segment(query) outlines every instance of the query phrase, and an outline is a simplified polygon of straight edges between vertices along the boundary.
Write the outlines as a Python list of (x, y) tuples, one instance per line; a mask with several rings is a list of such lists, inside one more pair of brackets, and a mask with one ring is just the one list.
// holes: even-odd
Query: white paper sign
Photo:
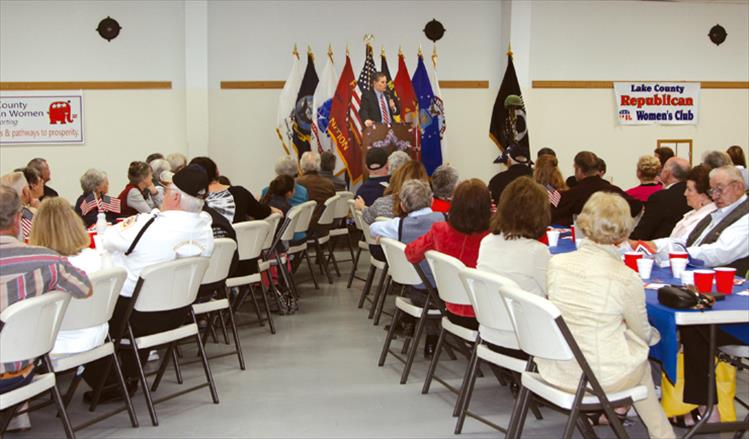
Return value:
[(642, 125), (651, 124), (674, 125), (696, 125), (698, 121), (700, 82), (687, 83), (683, 82), (672, 83), (658, 82), (641, 83), (621, 82), (615, 82), (614, 86), (618, 120), (621, 125)]
[(0, 93), (0, 145), (47, 144), (84, 144), (83, 121), (83, 91), (73, 91), (12, 91)]

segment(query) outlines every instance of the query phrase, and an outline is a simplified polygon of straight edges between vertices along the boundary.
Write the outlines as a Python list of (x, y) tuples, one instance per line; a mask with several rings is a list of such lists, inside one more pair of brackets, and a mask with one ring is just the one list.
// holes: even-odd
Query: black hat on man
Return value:
[(204, 169), (198, 165), (192, 164), (174, 174), (172, 178), (172, 183), (182, 191), (194, 197), (201, 198), (201, 199), (206, 197), (208, 191), (209, 179)]
[(387, 162), (388, 156), (387, 152), (382, 148), (371, 148), (367, 151), (366, 158), (366, 164), (369, 170), (376, 170), (380, 169), (385, 166)]

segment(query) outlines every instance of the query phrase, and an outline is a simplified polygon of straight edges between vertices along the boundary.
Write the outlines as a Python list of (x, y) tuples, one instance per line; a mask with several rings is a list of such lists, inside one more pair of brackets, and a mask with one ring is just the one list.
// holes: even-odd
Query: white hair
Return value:
[(180, 199), (179, 208), (184, 211), (198, 213), (202, 210), (204, 204), (204, 200), (193, 196), (188, 194), (180, 189), (176, 185), (172, 184), (169, 186), (169, 190), (173, 191), (178, 194), (180, 194)]
[(161, 176), (165, 171), (171, 171), (172, 167), (168, 160), (162, 159), (154, 159), (149, 164), (152, 170), (152, 175), (156, 178), (161, 182), (162, 181)]
[(399, 197), (404, 211), (408, 213), (431, 206), (432, 202), (432, 192), (428, 183), (420, 180), (413, 179), (405, 181), (402, 186), (399, 193)]
[(720, 172), (728, 177), (730, 182), (734, 182), (735, 181), (743, 183), (744, 181), (739, 169), (732, 165), (721, 166), (721, 167), (710, 170), (709, 174), (709, 178), (715, 178)]
[(280, 157), (276, 162), (275, 167), (275, 173), (278, 175), (285, 175), (289, 176), (293, 178), (297, 176), (298, 172), (298, 166), (296, 161), (291, 155), (285, 155)]
[(389, 155), (388, 160), (387, 158), (388, 168), (389, 174), (391, 175), (401, 166), (411, 160), (407, 153), (403, 151), (395, 151)]
[(316, 172), (320, 172), (321, 156), (316, 152), (312, 151), (308, 151), (303, 153), (300, 159), (300, 167), (303, 173)]
[[(167, 156), (166, 159), (169, 162), (172, 172), (176, 172), (182, 168), (186, 166), (187, 162), (186, 156), (180, 153), (172, 153)], [(158, 174), (153, 174), (156, 175)]]
[(23, 173), (24, 172), (16, 171), (2, 176), (1, 184), (13, 188), (22, 198), (24, 188), (28, 186), (28, 183)]
[(105, 172), (98, 169), (91, 168), (86, 171), (80, 178), (80, 185), (83, 192), (93, 192), (98, 186), (102, 184), (107, 177), (107, 175)]

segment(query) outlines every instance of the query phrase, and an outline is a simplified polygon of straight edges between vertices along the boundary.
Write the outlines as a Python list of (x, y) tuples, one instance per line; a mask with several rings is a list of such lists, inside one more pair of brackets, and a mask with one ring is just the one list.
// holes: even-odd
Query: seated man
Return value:
[(318, 203), (310, 223), (310, 231), (313, 236), (317, 233), (323, 232), (317, 228), (317, 222), (322, 213), (325, 208), (324, 204), (327, 199), (336, 195), (336, 192), (332, 182), (320, 175), (321, 163), (321, 157), (317, 152), (307, 151), (302, 156), (300, 160), (300, 167), (303, 174), (295, 179), (297, 183), (307, 188), (310, 200), (314, 200)]
[(371, 206), (376, 199), (382, 197), (389, 180), (388, 153), (382, 148), (371, 148), (367, 151), (366, 158), (366, 163), (369, 173), (369, 177), (359, 188), (356, 193), (356, 197), (362, 199), (365, 206)]
[[(0, 185), (0, 312), (17, 302), (55, 290), (65, 291), (78, 298), (87, 297), (92, 294), (92, 286), (85, 272), (76, 268), (65, 258), (53, 251), (43, 247), (28, 246), (18, 239), (21, 234), (22, 207), (20, 198), (16, 190), (8, 186)], [(0, 394), (13, 390), (30, 382), (34, 375), (34, 364), (28, 361), (0, 365)], [(8, 428), (12, 430), (29, 428), (30, 424), (27, 413), (16, 417)]]
[(530, 154), (527, 147), (519, 145), (509, 145), (506, 151), (494, 162), (506, 162), (507, 169), (495, 175), (490, 181), (488, 185), (494, 203), (498, 205), (501, 194), (510, 183), (521, 176), (527, 176), (532, 177), (532, 171), (530, 167), (533, 163), (530, 159)]
[(639, 223), (630, 235), (630, 239), (650, 240), (669, 236), (675, 225), (682, 219), (683, 215), (691, 209), (688, 204), (685, 196), (686, 186), (686, 178), (690, 169), (689, 162), (683, 158), (673, 157), (667, 160), (660, 173), (660, 180), (663, 184), (663, 189), (652, 194), (645, 204), (645, 211)]
[[(131, 298), (141, 271), (148, 266), (188, 256), (211, 256), (214, 247), (211, 215), (201, 211), (204, 204), (203, 197), (207, 195), (208, 178), (205, 172), (197, 166), (191, 165), (175, 173), (172, 184), (166, 187), (161, 211), (155, 208), (152, 212), (131, 217), (119, 224), (108, 228), (101, 239), (103, 248), (112, 253), (113, 264), (127, 268), (128, 275), (115, 308), (114, 314), (109, 323), (110, 333), (114, 336), (120, 335), (117, 331), (127, 323), (122, 320), (131, 305)], [(133, 311), (129, 320), (136, 337), (177, 328), (182, 324), (190, 305), (183, 308), (166, 312), (145, 313)], [(124, 371), (131, 393), (137, 388), (138, 378), (136, 359), (129, 350), (124, 350), (122, 358)], [(84, 378), (93, 389), (109, 372), (106, 360), (100, 360), (86, 367)], [(119, 387), (115, 386), (102, 395), (102, 400), (119, 397)], [(149, 352), (140, 352), (142, 362)], [(110, 382), (115, 383), (114, 374), (109, 374)], [(83, 397), (92, 398), (88, 391)]]
[[(419, 180), (408, 180), (402, 186), (400, 191), (401, 209), (408, 215), (403, 218), (397, 217), (384, 221), (375, 222), (370, 226), (372, 235), (378, 240), (382, 237), (394, 239), (407, 244), (415, 240), (428, 232), (434, 223), (445, 221), (446, 217), (444, 213), (431, 211), (432, 191), (427, 183)], [(437, 341), (438, 327), (430, 322), (427, 326), (427, 336), (424, 354), (428, 357), (434, 350)], [(422, 306), (426, 303), (427, 295), (424, 285), (419, 285), (409, 289), (409, 297), (414, 305)], [(435, 285), (428, 263), (424, 260), (419, 265), (430, 282)]]
[(42, 158), (33, 158), (27, 165), (27, 166), (35, 169), (41, 175), (44, 185), (43, 195), (39, 198), (39, 202), (40, 201), (47, 197), (57, 197), (59, 193), (46, 184), (51, 180), (51, 171), (47, 161)]
[(336, 166), (337, 158), (335, 154), (329, 151), (324, 151), (321, 155), (321, 166), (320, 175), (332, 182), (336, 191), (345, 191), (347, 185), (345, 179), (339, 175), (334, 174)]
[(618, 187), (601, 178), (602, 166), (594, 152), (584, 151), (577, 154), (574, 159), (575, 178), (578, 184), (563, 192), (558, 205), (552, 208), (552, 223), (566, 226), (573, 225), (573, 215), (579, 215), (584, 205), (593, 193), (601, 191), (618, 193), (628, 202), (632, 216), (637, 216), (642, 208), (642, 203), (628, 195)]

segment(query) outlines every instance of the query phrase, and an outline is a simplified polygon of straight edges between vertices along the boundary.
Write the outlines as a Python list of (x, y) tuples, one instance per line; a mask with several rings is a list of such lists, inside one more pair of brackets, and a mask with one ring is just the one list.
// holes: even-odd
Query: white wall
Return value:
[[(175, 1), (149, 1), (63, 2), (1, 1), (0, 6), (0, 81), (173, 81), (173, 90), (85, 91), (84, 127), (86, 140), (85, 145), (0, 146), (0, 173), (25, 165), (33, 157), (45, 157), (50, 161), (53, 174), (50, 184), (73, 203), (80, 193), (79, 176), (90, 167), (97, 167), (109, 173), (111, 193), (118, 194), (125, 184), (128, 163), (133, 160), (143, 160), (152, 152), (185, 152), (185, 108), (184, 3)], [(108, 16), (117, 19), (122, 27), (119, 37), (109, 42), (101, 38), (95, 30), (100, 20)]]
[[(283, 151), (275, 131), (276, 111), (280, 90), (217, 90), (220, 80), (285, 80), (291, 66), (291, 49), (296, 42), (303, 57), (309, 44), (317, 56), (316, 69), (321, 74), (328, 44), (332, 45), (336, 65), (339, 73), (345, 61), (345, 47), (349, 46), (354, 72), (358, 75), (364, 61), (363, 34), (374, 33), (375, 62), (378, 68), (381, 45), (385, 45), (391, 74), (397, 74), (397, 48), (402, 45), (410, 75), (415, 71), (419, 44), (429, 56), (433, 44), (422, 33), (423, 26), (434, 17), (446, 27), (445, 37), (438, 42), (439, 64), (438, 79), (464, 80), (469, 79), (490, 80), (493, 86), (499, 81), (505, 48), (500, 31), (502, 3), (494, 1), (447, 1), (433, 2), (411, 1), (352, 1), (268, 2), (210, 1), (209, 6), (209, 68), (211, 131), (210, 153), (218, 162), (223, 174), (255, 191), (266, 185), (273, 176), (273, 163)], [(496, 154), (496, 148), (488, 139), (489, 115), (485, 113), (497, 91), (484, 90), (442, 90), (446, 105), (448, 148), (445, 155), (465, 175), (475, 175), (477, 169), (485, 179), (493, 170), (484, 159)]]
[[(532, 7), (530, 80), (644, 80), (745, 81), (749, 80), (749, 3), (614, 1), (595, 2), (557, 1), (537, 1)], [(560, 164), (565, 175), (572, 174), (572, 156), (581, 149), (589, 149), (602, 156), (608, 163), (608, 176), (625, 189), (637, 183), (634, 171), (638, 156), (652, 153), (658, 139), (694, 139), (694, 161), (706, 150), (723, 149), (734, 144), (749, 146), (749, 93), (745, 90), (702, 90), (700, 102), (700, 118), (698, 126), (619, 126), (616, 119), (613, 90), (571, 90), (525, 89), (531, 140), (533, 150), (546, 146), (554, 148), (560, 156)], [(721, 46), (715, 46), (707, 37), (710, 28), (718, 22), (727, 29), (728, 38)]]

